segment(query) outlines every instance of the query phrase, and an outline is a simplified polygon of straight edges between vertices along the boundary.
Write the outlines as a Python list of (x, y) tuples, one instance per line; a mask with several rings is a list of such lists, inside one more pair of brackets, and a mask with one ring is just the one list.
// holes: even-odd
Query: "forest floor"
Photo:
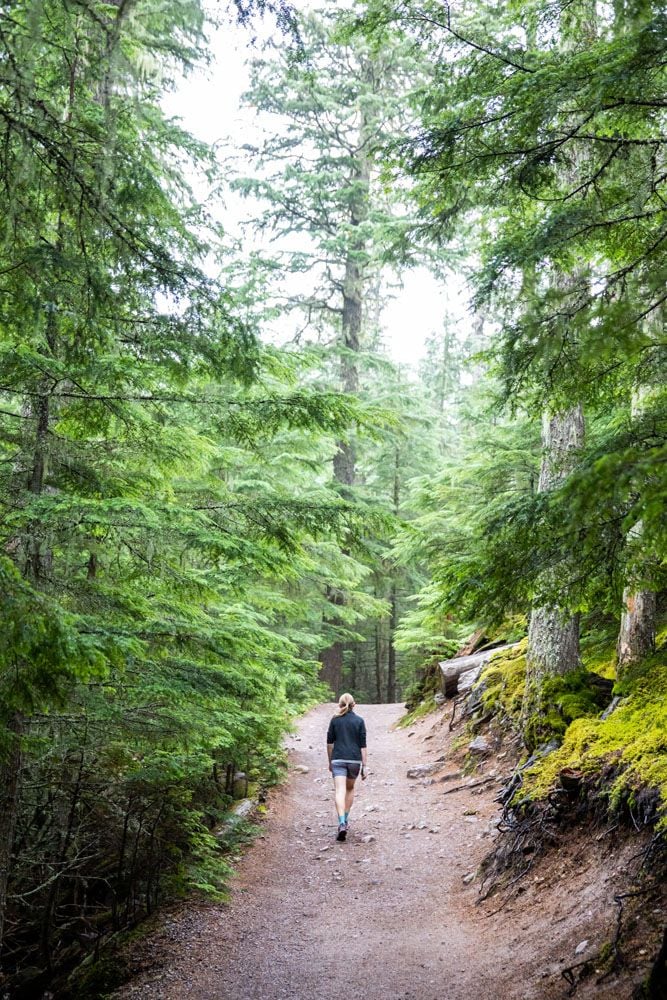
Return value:
[[(358, 789), (346, 843), (336, 842), (331, 778), (326, 767), (325, 734), (333, 706), (323, 704), (306, 715), (288, 744), (290, 780), (273, 792), (262, 833), (239, 862), (228, 905), (186, 902), (162, 912), (131, 951), (131, 980), (113, 996), (119, 1000), (176, 1000), (180, 998), (248, 1000), (542, 1000), (568, 995), (562, 970), (594, 954), (615, 935), (614, 893), (622, 890), (631, 859), (641, 845), (581, 829), (536, 862), (515, 899), (496, 895), (479, 904), (479, 878), (469, 878), (492, 847), (500, 809), (494, 800), (508, 762), (490, 755), (474, 776), (438, 780), (459, 770), (461, 756), (448, 729), (449, 709), (427, 717), (409, 728), (393, 728), (404, 711), (400, 705), (359, 706), (369, 731), (369, 777)], [(576, 997), (627, 1000), (647, 969), (650, 956), (635, 945), (634, 966), (596, 986), (594, 973), (577, 988)], [(409, 779), (406, 770), (442, 759), (442, 770), (432, 777)], [(445, 794), (449, 788), (490, 777), (488, 784)], [(654, 911), (656, 929), (665, 915)]]

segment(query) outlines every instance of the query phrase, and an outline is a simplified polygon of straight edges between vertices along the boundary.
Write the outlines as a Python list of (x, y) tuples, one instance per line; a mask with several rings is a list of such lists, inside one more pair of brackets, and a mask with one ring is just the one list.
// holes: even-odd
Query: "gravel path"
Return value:
[[(358, 789), (346, 843), (336, 843), (332, 782), (326, 766), (325, 733), (334, 706), (324, 704), (303, 718), (297, 736), (289, 739), (290, 781), (273, 795), (264, 833), (241, 860), (228, 906), (190, 905), (164, 914), (138, 955), (139, 974), (114, 996), (119, 1000), (179, 1000), (186, 997), (201, 1000), (525, 1000), (563, 995), (561, 976), (544, 971), (560, 949), (569, 960), (572, 946), (582, 935), (579, 910), (592, 915), (591, 893), (579, 906), (570, 899), (560, 903), (538, 898), (539, 920), (530, 915), (530, 897), (489, 918), (476, 904), (477, 885), (463, 882), (490, 849), (495, 811), (493, 784), (471, 791), (442, 794), (458, 782), (408, 780), (407, 768), (436, 760), (448, 749), (447, 727), (430, 719), (410, 731), (392, 728), (404, 710), (398, 705), (358, 706), (368, 728), (370, 777)], [(456, 765), (444, 762), (442, 774), (452, 773)], [(604, 998), (617, 995), (609, 988)]]

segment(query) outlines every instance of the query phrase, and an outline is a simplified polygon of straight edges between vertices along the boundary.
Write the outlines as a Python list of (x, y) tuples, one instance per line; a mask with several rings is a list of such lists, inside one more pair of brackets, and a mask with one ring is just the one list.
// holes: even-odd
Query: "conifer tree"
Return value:
[[(270, 233), (282, 254), (283, 268), (300, 277), (290, 291), (299, 309), (306, 311), (309, 335), (334, 341), (329, 348), (329, 378), (341, 390), (353, 396), (362, 392), (364, 355), (368, 349), (383, 259), (389, 256), (406, 226), (382, 189), (374, 162), (377, 150), (397, 128), (403, 105), (400, 88), (410, 85), (408, 54), (399, 47), (382, 49), (343, 34), (340, 12), (332, 7), (299, 19), (300, 49), (282, 50), (269, 60), (257, 61), (246, 101), (276, 122), (260, 147), (248, 147), (254, 174), (236, 181), (236, 187), (264, 203), (260, 228)], [(354, 434), (339, 439), (333, 461), (333, 474), (341, 496), (350, 500), (358, 483), (358, 462)], [(341, 689), (345, 644), (340, 638), (321, 651), (322, 676), (336, 692)], [(342, 589), (329, 589), (332, 612), (326, 624), (336, 626), (347, 598)], [(294, 236), (299, 238), (298, 250), (294, 251)]]

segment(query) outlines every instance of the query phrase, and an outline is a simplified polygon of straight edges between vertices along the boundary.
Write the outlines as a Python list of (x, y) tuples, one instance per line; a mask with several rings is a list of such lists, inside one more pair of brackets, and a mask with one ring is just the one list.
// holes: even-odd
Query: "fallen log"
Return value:
[(461, 657), (473, 654), (478, 651), (479, 646), (486, 643), (487, 639), (486, 640), (485, 630), (482, 628), (477, 630), (473, 633), (462, 647), (457, 650), (455, 657)]
[[(459, 693), (459, 687), (469, 688), (482, 670), (489, 662), (495, 653), (501, 653), (516, 647), (519, 643), (514, 643), (485, 650), (470, 655), (457, 657), (439, 663), (441, 675), (443, 693), (448, 699)], [(465, 681), (459, 681), (465, 673)]]

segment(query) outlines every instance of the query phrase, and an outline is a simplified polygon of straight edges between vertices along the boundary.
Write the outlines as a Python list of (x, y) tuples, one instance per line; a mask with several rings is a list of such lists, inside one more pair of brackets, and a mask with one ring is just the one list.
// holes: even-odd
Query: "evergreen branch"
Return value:
[(505, 55), (467, 37), (464, 37), (461, 33), (454, 29), (451, 23), (451, 3), (445, 2), (447, 21), (443, 22), (428, 15), (423, 11), (419, 11), (414, 14), (406, 14), (406, 20), (418, 20), (446, 31), (459, 41), (466, 45), (524, 73), (534, 73), (535, 69), (515, 61)]

